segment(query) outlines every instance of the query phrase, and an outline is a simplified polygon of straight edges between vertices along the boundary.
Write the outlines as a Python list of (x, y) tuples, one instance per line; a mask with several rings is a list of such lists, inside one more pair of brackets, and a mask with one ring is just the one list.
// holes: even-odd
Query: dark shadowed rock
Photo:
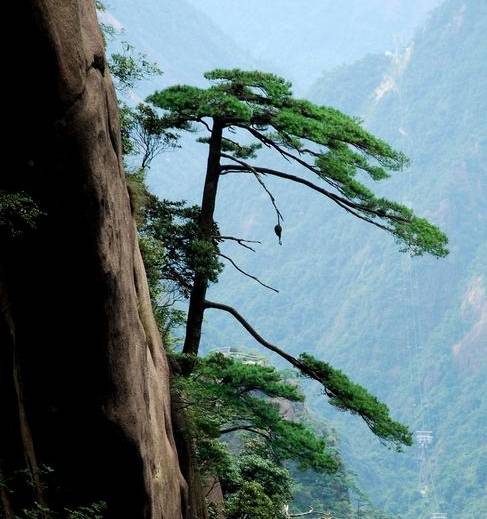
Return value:
[[(13, 492), (8, 492), (1, 484), (0, 503), (7, 518), (22, 507), (32, 506), (34, 499), (59, 510), (104, 501), (108, 504), (107, 518), (179, 519), (187, 487), (180, 473), (171, 424), (169, 369), (152, 314), (144, 268), (141, 259), (121, 162), (117, 103), (105, 60), (103, 44), (92, 0), (30, 0), (17, 5), (18, 45), (11, 77), (12, 91), (9, 99), (16, 113), (8, 122), (15, 161), (0, 177), (0, 192), (23, 192), (29, 194), (44, 214), (37, 221), (36, 228), (15, 239), (3, 232), (0, 238), (0, 400), (2, 412), (0, 435), (0, 477)], [(22, 485), (19, 471), (29, 469), (33, 485)]]

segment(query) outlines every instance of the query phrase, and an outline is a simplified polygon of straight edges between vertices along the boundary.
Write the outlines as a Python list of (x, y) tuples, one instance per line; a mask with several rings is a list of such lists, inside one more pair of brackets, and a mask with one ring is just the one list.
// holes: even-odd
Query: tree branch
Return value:
[[(297, 162), (304, 167), (317, 175), (330, 185), (339, 191), (344, 195), (342, 188), (339, 184), (327, 177), (323, 177), (321, 171), (313, 165), (312, 165), (282, 148), (274, 141), (254, 128), (247, 126), (240, 126), (248, 130), (251, 134), (268, 147), (271, 147), (275, 149), (285, 158), (289, 161), (291, 159)], [(307, 148), (298, 149), (294, 148), (299, 153), (307, 153), (313, 156), (318, 157), (322, 155)], [(363, 152), (368, 152), (358, 144), (352, 144)], [(355, 164), (357, 168), (362, 169), (359, 164)], [(380, 160), (375, 155), (371, 155), (378, 160)], [(341, 141), (345, 144), (349, 144), (346, 141)]]
[(162, 134), (152, 133), (145, 128), (142, 122), (137, 122), (132, 132), (132, 137), (138, 151), (142, 156), (140, 169), (146, 169), (157, 155), (158, 155), (163, 151), (170, 148), (172, 146), (168, 137)]
[[(258, 170), (249, 164), (244, 161), (227, 154), (221, 152), (221, 157), (223, 157), (233, 161), (240, 165), (242, 167), (246, 168), (249, 172), (253, 173), (255, 177), (260, 184), (267, 193), (276, 212), (278, 223), (279, 225), (281, 220), (285, 220), (282, 215), (277, 206), (275, 198), (263, 181), (260, 177)], [(223, 167), (220, 167), (220, 171), (224, 171)]]
[[(315, 361), (315, 365), (296, 358), (263, 338), (236, 309), (227, 305), (206, 300), (204, 304), (205, 309), (218, 309), (231, 314), (249, 333), (254, 339), (266, 348), (280, 356), (300, 371), (304, 375), (320, 383), (326, 396), (339, 401), (343, 398), (348, 399), (350, 390), (337, 386), (333, 383), (333, 379), (320, 367), (319, 361)], [(352, 404), (352, 408), (345, 406), (341, 408), (355, 414), (359, 414), (369, 428), (381, 441), (394, 443), (398, 449), (401, 444), (408, 444), (409, 433), (405, 427), (393, 422), (389, 416), (387, 407), (382, 404), (376, 417), (374, 407), (378, 400), (361, 388), (365, 394), (362, 395), (362, 400)], [(345, 375), (341, 375), (345, 383), (360, 388), (349, 381)]]
[(259, 435), (263, 436), (264, 438), (268, 440), (269, 438), (269, 434), (265, 432), (250, 426), (239, 425), (239, 426), (230, 427), (230, 428), (223, 429), (219, 431), (220, 435), (227, 434), (233, 432), (235, 432), (240, 430), (252, 432)]
[[(315, 174), (324, 181), (343, 195), (345, 196), (345, 192), (340, 184), (328, 177), (322, 175), (322, 173), (319, 168), (292, 154), (282, 148), (274, 141), (253, 128), (247, 128), (250, 133), (259, 140), (264, 143), (269, 147), (275, 149), (290, 162), (289, 158), (295, 161), (302, 166)], [(301, 156), (301, 152), (310, 154), (318, 158), (320, 154), (306, 148), (300, 149), (302, 150), (296, 149)]]
[[(253, 128), (246, 126), (242, 126), (261, 142), (268, 147), (273, 148), (277, 151), (289, 162), (291, 159), (297, 162), (304, 167), (309, 170), (321, 177), (320, 172), (317, 168), (300, 158), (294, 155), (283, 149), (271, 139), (266, 136), (257, 130)], [(323, 179), (335, 188), (339, 189), (339, 186), (335, 185), (335, 183), (328, 179)]]
[[(239, 127), (248, 131), (261, 142), (270, 148), (274, 148), (282, 155), (293, 160), (315, 174), (320, 178), (342, 194), (344, 198), (327, 191), (330, 194), (334, 196), (333, 200), (339, 205), (355, 216), (390, 232), (392, 230), (380, 225), (365, 217), (359, 215), (352, 210), (348, 210), (345, 206), (384, 218), (401, 223), (408, 223), (408, 220), (394, 215), (389, 215), (380, 210), (374, 210), (351, 201), (347, 198), (342, 188), (338, 183), (323, 175), (319, 169), (298, 157), (290, 153), (283, 149), (271, 139), (266, 136), (254, 128), (244, 125), (240, 125)], [(304, 149), (302, 151), (313, 154), (312, 150)], [(313, 183), (309, 181), (308, 187), (315, 186)], [(258, 171), (267, 168), (254, 168)], [(304, 183), (308, 182), (304, 179), (299, 179)]]
[(246, 244), (249, 243), (254, 243), (261, 244), (262, 242), (260, 241), (243, 239), (231, 236), (223, 236), (219, 235), (214, 237), (217, 241), (224, 241), (226, 240), (235, 241), (240, 245), (254, 252), (255, 252), (255, 249)]
[(284, 150), (273, 141), (253, 128), (249, 126), (242, 125), (241, 128), (245, 129), (251, 133), (255, 137), (267, 147), (276, 149), (287, 162), (291, 162), (290, 158), (294, 159), (296, 158)]
[(221, 253), (217, 254), (230, 262), (235, 268), (237, 270), (243, 274), (244, 275), (254, 280), (264, 287), (273, 291), (277, 293), (280, 291), (264, 283), (257, 278), (257, 277), (250, 274), (245, 271), (238, 266), (234, 261), (234, 260), (227, 256)]
[(210, 309), (212, 308), (224, 311), (230, 313), (250, 334), (258, 342), (265, 347), (283, 358), (298, 369), (303, 371), (307, 371), (307, 367), (300, 361), (278, 347), (267, 341), (239, 314), (237, 310), (230, 306), (206, 300), (205, 303), (205, 308)]
[(290, 517), (300, 517), (312, 514), (314, 512), (313, 508), (310, 508), (310, 510), (306, 512), (294, 514), (289, 514)]
[(195, 120), (195, 121), (200, 123), (205, 126), (207, 130), (211, 133), (212, 130), (210, 126), (201, 118), (199, 118)]
[[(279, 177), (288, 180), (305, 185), (313, 190), (318, 192), (329, 198), (341, 207), (358, 218), (389, 232), (391, 232), (392, 229), (358, 213), (357, 210), (367, 212), (376, 216), (384, 216), (370, 209), (365, 208), (323, 188), (305, 179), (273, 169), (251, 166), (258, 173), (266, 174)], [(221, 171), (232, 172), (249, 172), (248, 166), (223, 165), (219, 167)]]
[(207, 498), (213, 490), (214, 489), (216, 485), (219, 480), (217, 478), (213, 478), (213, 482), (210, 488), (205, 495), (205, 498)]

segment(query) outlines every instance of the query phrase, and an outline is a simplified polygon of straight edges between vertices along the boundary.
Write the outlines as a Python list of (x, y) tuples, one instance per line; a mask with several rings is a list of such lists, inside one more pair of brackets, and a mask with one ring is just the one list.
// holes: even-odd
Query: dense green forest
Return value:
[[(487, 511), (485, 496), (487, 469), (485, 443), (482, 432), (487, 427), (487, 409), (484, 400), (487, 335), (485, 321), (487, 269), (485, 254), (487, 243), (487, 222), (483, 208), (486, 192), (487, 122), (483, 114), (487, 107), (485, 92), (487, 87), (486, 42), (482, 32), (487, 24), (487, 6), (480, 2), (448, 1), (434, 12), (426, 27), (418, 33), (409, 46), (390, 56), (368, 56), (353, 66), (340, 68), (325, 75), (311, 88), (311, 97), (365, 118), (369, 127), (401, 148), (413, 159), (410, 177), (406, 184), (404, 198), (435, 215), (449, 234), (452, 252), (443, 265), (423, 261), (401, 264), (386, 272), (383, 264), (370, 274), (381, 286), (381, 293), (395, 294), (396, 307), (382, 307), (376, 333), (366, 334), (369, 343), (395, 345), (384, 357), (368, 359), (369, 376), (362, 371), (365, 380), (374, 383), (374, 369), (386, 369), (395, 379), (394, 383), (376, 379), (374, 387), (384, 395), (386, 391), (403, 411), (405, 419), (416, 429), (432, 429), (435, 438), (429, 447), (423, 474), (418, 475), (418, 462), (412, 455), (403, 460), (383, 460), (379, 453), (364, 455), (365, 445), (359, 450), (351, 446), (370, 482), (367, 488), (390, 510), (396, 510), (406, 517), (417, 517), (439, 508), (456, 517), (482, 517)], [(353, 317), (344, 309), (348, 330), (339, 329), (325, 342), (348, 367), (353, 366), (333, 343), (333, 336), (343, 344), (357, 344), (353, 330), (359, 330), (360, 314)], [(403, 353), (403, 370), (394, 372), (393, 358)], [(371, 479), (368, 461), (375, 456), (378, 464)], [(381, 495), (373, 488), (378, 481), (383, 481)], [(363, 286), (363, 297), (372, 297), (370, 288)], [(411, 320), (400, 319), (399, 314), (404, 312)], [(415, 484), (404, 486), (405, 477)], [(355, 349), (358, 363), (363, 356)], [(420, 493), (424, 486), (428, 487), (423, 498)], [(358, 84), (371, 86), (359, 91)], [(369, 84), (372, 75), (376, 85)]]

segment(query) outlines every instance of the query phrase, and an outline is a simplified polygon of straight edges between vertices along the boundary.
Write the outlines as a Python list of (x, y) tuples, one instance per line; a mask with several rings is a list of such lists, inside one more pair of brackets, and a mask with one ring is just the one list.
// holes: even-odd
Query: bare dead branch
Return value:
[(255, 243), (260, 244), (263, 242), (256, 240), (251, 240), (243, 239), (231, 236), (223, 236), (219, 235), (214, 237), (217, 241), (223, 241), (228, 240), (237, 242), (240, 245), (254, 252), (255, 252), (255, 249), (248, 245), (246, 244), (251, 243)]
[[(238, 159), (230, 155), (221, 152), (221, 156), (235, 162), (241, 166), (247, 168), (248, 171), (254, 174), (255, 177), (265, 191), (268, 195), (275, 210), (277, 217), (278, 225), (282, 219), (284, 221), (283, 216), (278, 207), (275, 198), (263, 181), (259, 174), (259, 171), (251, 165), (240, 159)], [(220, 171), (224, 171), (223, 167), (221, 167)]]
[(234, 268), (240, 272), (244, 275), (254, 280), (264, 287), (273, 291), (277, 293), (280, 291), (264, 283), (255, 276), (252, 275), (248, 273), (242, 269), (235, 263), (233, 259), (221, 253), (218, 254), (218, 255), (229, 261), (234, 267)]

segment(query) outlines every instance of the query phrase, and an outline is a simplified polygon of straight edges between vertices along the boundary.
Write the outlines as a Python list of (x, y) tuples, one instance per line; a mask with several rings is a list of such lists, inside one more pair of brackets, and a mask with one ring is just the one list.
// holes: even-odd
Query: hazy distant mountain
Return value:
[(110, 0), (107, 5), (109, 19), (117, 28), (124, 27), (122, 38), (136, 46), (137, 50), (144, 52), (153, 60), (157, 62), (164, 73), (161, 81), (155, 81), (155, 85), (181, 83), (202, 83), (202, 73), (217, 67), (253, 67), (253, 62), (249, 54), (242, 51), (209, 17), (185, 0), (139, 0), (135, 2), (128, 0)]
[[(295, 352), (306, 350), (333, 362), (388, 402), (394, 415), (410, 423), (412, 428), (433, 430), (433, 441), (420, 477), (417, 447), (397, 456), (380, 446), (358, 419), (339, 414), (324, 403), (323, 397), (309, 388), (314, 408), (339, 428), (345, 453), (376, 502), (408, 519), (429, 519), (432, 512), (447, 512), (449, 518), (474, 519), (486, 517), (487, 451), (484, 438), (487, 427), (486, 393), (487, 299), (487, 94), (487, 3), (483, 0), (446, 0), (410, 43), (407, 39), (415, 23), (421, 22), (434, 1), (379, 0), (336, 2), (326, 0), (313, 2), (277, 1), (196, 0), (144, 1), (112, 0), (109, 11), (127, 26), (127, 38), (155, 58), (166, 72), (163, 82), (186, 81), (197, 82), (201, 72), (216, 66), (256, 66), (240, 47), (270, 62), (286, 76), (303, 75), (314, 84), (308, 94), (319, 103), (334, 105), (363, 118), (372, 130), (406, 152), (412, 158), (412, 168), (383, 185), (384, 193), (408, 203), (448, 231), (452, 252), (446, 260), (404, 257), (385, 233), (355, 220), (306, 190), (268, 181), (285, 216), (282, 248), (273, 235), (274, 217), (265, 193), (247, 176), (224, 177), (217, 215), (223, 233), (264, 241), (257, 255), (232, 248), (231, 256), (243, 267), (282, 291), (278, 294), (269, 293), (228, 268), (210, 298), (234, 305), (270, 340)], [(200, 195), (205, 147), (197, 145), (163, 155), (153, 166), (152, 183), (163, 196), (196, 200)], [(208, 314), (204, 346), (233, 345), (256, 346), (232, 319), (213, 312)], [(357, 59), (355, 64), (335, 69), (318, 78), (324, 68)], [(405, 44), (395, 47), (395, 36)]]
[(325, 69), (355, 60), (370, 52), (381, 52), (394, 49), (408, 41), (417, 25), (423, 22), (428, 12), (442, 0), (343, 0), (338, 2), (333, 0), (281, 0), (277, 1), (249, 0), (187, 0), (205, 13), (243, 49), (247, 50), (256, 58), (270, 63), (274, 71), (286, 75), (300, 88), (307, 86)]
[[(413, 270), (402, 260), (402, 270), (376, 258), (377, 267), (368, 272), (361, 296), (371, 303), (377, 290), (378, 313), (369, 309), (369, 324), (378, 328), (373, 332), (359, 324), (361, 313), (344, 298), (336, 310), (346, 324), (356, 323), (346, 331), (336, 323), (332, 335), (325, 340), (325, 347), (338, 351), (335, 342), (350, 343), (348, 337), (363, 328), (363, 336), (352, 341), (353, 360), (346, 360), (346, 353), (337, 353), (349, 369), (368, 373), (365, 380), (398, 404), (408, 420), (417, 428), (431, 429), (434, 435), (425, 475), (427, 488), (423, 498), (419, 492), (419, 466), (410, 452), (399, 464), (392, 459), (383, 465), (379, 454), (368, 457), (363, 444), (353, 454), (363, 460), (364, 480), (371, 480), (368, 489), (386, 502), (391, 509), (400, 510), (403, 518), (429, 517), (428, 513), (439, 511), (448, 512), (448, 517), (470, 518), (487, 517), (487, 448), (483, 431), (487, 430), (487, 375), (487, 214), (485, 207), (487, 192), (487, 41), (487, 3), (477, 0), (449, 0), (435, 12), (428, 24), (402, 52), (394, 56), (369, 56), (350, 67), (341, 67), (323, 76), (313, 87), (310, 95), (316, 100), (364, 117), (371, 128), (408, 153), (413, 159), (409, 183), (402, 198), (425, 210), (445, 227), (451, 239), (451, 256), (442, 262), (413, 261)], [(363, 346), (372, 339), (376, 345), (369, 354)], [(370, 461), (376, 456), (378, 461), (374, 471)], [(407, 354), (403, 349), (406, 344), (412, 349)], [(403, 358), (402, 368), (397, 363), (401, 354)], [(377, 383), (377, 372), (385, 375)], [(390, 301), (384, 309), (380, 301)]]
[[(271, 186), (285, 215), (283, 248), (273, 245), (272, 213), (257, 190), (251, 199), (241, 197), (243, 182), (228, 188), (227, 195), (233, 202), (220, 210), (224, 222), (230, 212), (237, 217), (227, 224), (234, 233), (268, 241), (261, 255), (233, 253), (242, 266), (282, 291), (279, 295), (261, 293), (259, 288), (227, 271), (211, 297), (237, 306), (267, 338), (296, 352), (308, 350), (337, 364), (388, 402), (395, 414), (416, 429), (432, 430), (433, 440), (421, 465), (417, 446), (400, 455), (388, 452), (375, 441), (358, 420), (331, 411), (317, 392), (312, 398), (314, 407), (340, 429), (344, 452), (360, 476), (360, 482), (379, 504), (407, 519), (428, 519), (436, 511), (461, 519), (487, 517), (487, 446), (484, 439), (487, 426), (487, 215), (487, 22), (487, 3), (479, 0), (447, 0), (407, 46), (395, 55), (368, 56), (349, 67), (340, 67), (321, 77), (309, 94), (318, 102), (335, 106), (363, 118), (373, 131), (407, 153), (413, 159), (411, 168), (383, 185), (383, 192), (409, 204), (444, 228), (450, 237), (451, 255), (443, 260), (402, 256), (387, 236), (345, 215), (316, 196), (272, 182)], [(212, 315), (207, 340), (212, 344), (252, 344), (230, 319)]]
[[(212, 20), (185, 0), (139, 0), (135, 2), (128, 0), (109, 0), (104, 20), (123, 31), (110, 46), (115, 49), (118, 41), (125, 40), (135, 46), (136, 51), (144, 53), (162, 69), (163, 75), (136, 86), (137, 94), (142, 97), (171, 84), (187, 84), (200, 85), (207, 84), (203, 77), (204, 72), (220, 67), (238, 67), (246, 69), (253, 69), (257, 67), (248, 53), (243, 52), (229, 37), (220, 30)], [(197, 182), (204, 163), (204, 146), (195, 143), (194, 134), (183, 140), (185, 146), (180, 152), (166, 153), (154, 162), (151, 171), (151, 187), (166, 197), (181, 198), (196, 201), (199, 197), (199, 186)]]

